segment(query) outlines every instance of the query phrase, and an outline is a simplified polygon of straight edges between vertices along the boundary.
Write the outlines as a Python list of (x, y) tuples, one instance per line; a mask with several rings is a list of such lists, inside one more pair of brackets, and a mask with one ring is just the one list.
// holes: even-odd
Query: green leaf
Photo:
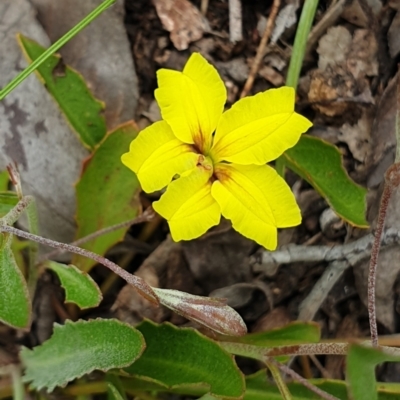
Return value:
[[(166, 388), (160, 385), (142, 378), (135, 377), (127, 378), (121, 378), (122, 384), (127, 393), (133, 396), (137, 396), (146, 391), (161, 393), (170, 393), (179, 394), (187, 396), (199, 397), (206, 394), (206, 389), (196, 386), (180, 386), (176, 388)], [(282, 396), (279, 391), (276, 385), (266, 378), (266, 370), (261, 370), (254, 374), (246, 377), (246, 390), (244, 396), (244, 400), (282, 400)], [(311, 379), (310, 382), (321, 389), (342, 400), (351, 400), (348, 396), (346, 382), (344, 381), (328, 379)], [(378, 383), (378, 400), (396, 400), (400, 399), (400, 383)], [(299, 383), (295, 382), (288, 382), (288, 386), (294, 400), (321, 400), (321, 397), (312, 392)]]
[(62, 286), (65, 290), (65, 296), (66, 294), (65, 302), (70, 303), (74, 303), (81, 309), (89, 308), (98, 306), (102, 299), (102, 294), (99, 288), (93, 279), (86, 273), (81, 271), (73, 265), (66, 265), (51, 261), (46, 264), (48, 268), (55, 272), (60, 280)]
[(318, 343), (320, 340), (320, 328), (319, 324), (312, 322), (307, 322), (295, 321), (281, 328), (278, 328), (263, 332), (249, 334), (239, 337), (221, 337), (220, 340), (232, 342), (251, 344), (252, 345), (266, 347), (272, 347), (292, 345), (307, 343)]
[[(247, 377), (246, 378), (246, 390), (244, 400), (283, 400), (276, 385), (267, 380), (265, 369)], [(342, 400), (350, 400), (351, 398), (347, 392), (347, 387), (344, 381), (328, 379), (311, 379), (310, 382), (322, 390)], [(378, 387), (378, 400), (398, 400), (400, 397), (400, 384), (396, 383), (380, 383)], [(312, 392), (299, 383), (295, 382), (290, 382), (288, 386), (294, 400), (319, 400), (322, 398)]]
[[(45, 61), (36, 71), (40, 79), (58, 104), (70, 124), (84, 145), (92, 149), (102, 140), (106, 133), (106, 128), (105, 119), (103, 115), (104, 103), (94, 98), (82, 76), (76, 71), (70, 67), (64, 65), (61, 58), (58, 54), (54, 54)], [(44, 48), (34, 41), (21, 35), (17, 35), (18, 41), (25, 55), (29, 62), (36, 60), (39, 56), (45, 52)]]
[(0, 192), (3, 192), (8, 190), (9, 179), (9, 175), (7, 171), (4, 171), (0, 172)]
[(147, 347), (140, 359), (124, 370), (129, 373), (141, 377), (147, 377), (170, 388), (182, 385), (196, 384), (208, 387), (210, 394), (217, 397), (232, 398), (240, 398), (244, 391), (244, 378), (235, 363), (232, 356), (226, 352), (216, 343), (210, 339), (201, 335), (198, 331), (187, 328), (178, 328), (168, 323), (157, 325), (149, 321), (145, 321), (136, 328), (145, 336)]
[(23, 329), (29, 328), (31, 321), (31, 303), (26, 282), (15, 260), (11, 247), (12, 235), (4, 234), (0, 234), (0, 317), (0, 321), (12, 327)]
[(365, 218), (366, 204), (366, 190), (352, 181), (345, 170), (342, 165), (340, 152), (337, 148), (318, 138), (315, 138), (304, 134), (296, 146), (286, 151), (283, 155), (287, 166), (308, 182), (325, 198), (328, 203), (338, 215), (352, 225), (364, 228), (369, 227)]
[[(239, 337), (219, 336), (220, 344), (224, 349), (233, 354), (256, 359), (264, 362), (266, 350), (268, 348), (283, 346), (288, 346), (301, 344), (318, 343), (320, 340), (320, 329), (317, 323), (311, 322), (305, 322), (295, 321), (282, 328), (279, 328), (264, 332), (250, 334)], [(285, 355), (282, 359), (286, 359)]]
[(112, 373), (107, 373), (106, 377), (107, 389), (107, 396), (108, 400), (127, 400), (127, 397), (124, 388), (120, 379), (119, 376), (111, 372)]
[[(139, 212), (140, 204), (138, 196), (140, 188), (138, 181), (134, 173), (123, 165), (120, 160), (121, 155), (129, 149), (129, 144), (136, 136), (136, 132), (132, 123), (127, 123), (109, 134), (96, 150), (90, 159), (85, 163), (83, 174), (76, 187), (77, 197), (77, 221), (78, 225), (77, 238), (81, 238), (104, 228), (135, 218)], [(112, 246), (123, 239), (128, 226), (95, 238), (81, 246), (102, 256)], [(79, 256), (74, 256), (72, 263), (82, 270), (87, 271), (96, 263), (92, 260)]]
[(346, 362), (346, 375), (349, 386), (349, 389), (352, 394), (354, 400), (378, 400), (377, 388), (377, 384), (375, 376), (375, 368), (378, 364), (389, 361), (394, 362), (400, 362), (400, 356), (389, 354), (383, 350), (378, 348), (365, 347), (355, 344), (350, 346)]
[[(282, 397), (277, 386), (269, 381), (267, 378), (265, 369), (247, 377), (246, 378), (246, 390), (244, 400), (282, 400)], [(321, 389), (340, 399), (348, 399), (347, 394), (347, 389), (345, 383), (342, 381), (319, 379), (309, 381)], [(293, 382), (288, 384), (289, 391), (292, 395), (293, 400), (319, 400), (322, 398), (299, 383)]]
[(4, 192), (0, 192), (0, 218), (7, 214), (18, 202), (20, 200), (15, 192), (6, 191), (2, 191)]
[(104, 371), (114, 368), (121, 368), (131, 364), (141, 355), (145, 346), (143, 336), (134, 328), (115, 319), (104, 320), (97, 319), (90, 321), (80, 321), (76, 322), (68, 321), (62, 326), (55, 323), (53, 336), (41, 345), (31, 350), (23, 348), (20, 354), (26, 369), (24, 377), (24, 382), (31, 382), (32, 387), (39, 390), (46, 387), (50, 392), (57, 386), (63, 386), (68, 382), (83, 375), (91, 372), (96, 369)]

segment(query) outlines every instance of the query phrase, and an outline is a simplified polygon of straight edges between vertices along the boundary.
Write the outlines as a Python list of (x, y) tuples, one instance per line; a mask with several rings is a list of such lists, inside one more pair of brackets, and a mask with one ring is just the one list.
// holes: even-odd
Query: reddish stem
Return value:
[(0, 232), (7, 232), (26, 239), (30, 240), (55, 248), (72, 253), (79, 254), (92, 259), (108, 268), (134, 287), (139, 293), (142, 296), (154, 304), (159, 305), (158, 297), (147, 283), (141, 278), (133, 275), (123, 269), (111, 261), (95, 253), (78, 247), (44, 238), (18, 229), (7, 225), (0, 226)]
[(372, 346), (378, 346), (378, 336), (376, 314), (376, 310), (375, 293), (378, 259), (387, 211), (390, 199), (394, 189), (398, 187), (400, 183), (400, 164), (396, 163), (389, 167), (385, 174), (385, 180), (383, 194), (382, 194), (374, 240), (371, 252), (368, 280), (368, 306), (370, 330)]

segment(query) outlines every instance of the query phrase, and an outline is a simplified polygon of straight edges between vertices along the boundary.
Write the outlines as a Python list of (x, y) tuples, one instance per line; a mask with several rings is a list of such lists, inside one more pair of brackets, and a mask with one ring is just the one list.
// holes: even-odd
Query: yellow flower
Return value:
[(295, 145), (301, 136), (311, 125), (309, 120), (294, 112), (294, 89), (287, 87), (269, 90), (240, 100), (227, 111), (223, 112), (226, 99), (226, 89), (216, 70), (199, 53), (193, 53), (189, 59), (182, 72), (162, 69), (157, 72), (159, 88), (154, 92), (163, 120), (155, 123), (142, 131), (130, 146), (130, 151), (122, 156), (122, 162), (136, 173), (144, 191), (151, 192), (167, 187), (160, 200), (153, 203), (153, 208), (168, 221), (172, 237), (175, 241), (195, 239), (220, 222), (221, 215), (230, 220), (234, 229), (272, 251), (277, 247), (277, 229), (298, 225), (301, 221), (300, 211), (291, 190), (275, 170), (265, 164), (280, 156), (285, 150)]

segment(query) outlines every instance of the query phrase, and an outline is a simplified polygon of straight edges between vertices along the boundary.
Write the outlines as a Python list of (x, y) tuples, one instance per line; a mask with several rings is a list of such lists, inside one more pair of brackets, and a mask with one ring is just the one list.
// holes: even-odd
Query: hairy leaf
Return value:
[(98, 306), (102, 299), (102, 294), (99, 288), (89, 274), (81, 271), (73, 265), (66, 265), (51, 261), (46, 264), (48, 268), (55, 272), (60, 280), (62, 286), (65, 290), (65, 301), (68, 303), (75, 303), (79, 308), (83, 309)]
[(4, 192), (0, 192), (0, 218), (7, 214), (18, 202), (20, 200), (15, 192), (6, 191), (2, 191)]
[(114, 368), (121, 368), (131, 364), (141, 355), (145, 346), (142, 334), (132, 327), (114, 319), (105, 320), (98, 319), (94, 320), (73, 322), (67, 320), (65, 325), (55, 324), (53, 336), (42, 344), (33, 349), (23, 348), (21, 352), (21, 358), (26, 368), (24, 382), (31, 382), (32, 387), (39, 390), (46, 387), (50, 392), (57, 386), (63, 386), (69, 381), (98, 369), (104, 371)]
[(31, 322), (31, 303), (26, 282), (16, 262), (11, 248), (12, 236), (7, 234), (0, 234), (0, 321), (10, 326), (17, 328), (25, 329), (29, 327)]
[(178, 328), (168, 323), (157, 325), (149, 321), (145, 321), (137, 327), (145, 338), (147, 347), (143, 355), (137, 362), (125, 369), (125, 371), (136, 376), (149, 378), (169, 388), (185, 385), (195, 384), (207, 387), (211, 395), (226, 398), (238, 398), (242, 396), (244, 391), (244, 378), (235, 363), (232, 356), (226, 352), (216, 343), (210, 339), (201, 335), (198, 331), (186, 328)]

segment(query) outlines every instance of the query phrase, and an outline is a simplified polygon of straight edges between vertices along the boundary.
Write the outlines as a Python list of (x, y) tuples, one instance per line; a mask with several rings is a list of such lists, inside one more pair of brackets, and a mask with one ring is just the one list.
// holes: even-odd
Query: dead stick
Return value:
[(267, 43), (271, 35), (272, 31), (278, 12), (281, 2), (281, 0), (274, 0), (268, 20), (261, 40), (255, 57), (252, 66), (251, 70), (246, 82), (240, 95), (240, 98), (247, 96), (251, 89), (254, 83), (255, 78), (259, 70), (263, 56), (264, 56)]
[(229, 0), (229, 31), (230, 41), (234, 43), (241, 41), (243, 39), (242, 32), (242, 13), (241, 0)]

